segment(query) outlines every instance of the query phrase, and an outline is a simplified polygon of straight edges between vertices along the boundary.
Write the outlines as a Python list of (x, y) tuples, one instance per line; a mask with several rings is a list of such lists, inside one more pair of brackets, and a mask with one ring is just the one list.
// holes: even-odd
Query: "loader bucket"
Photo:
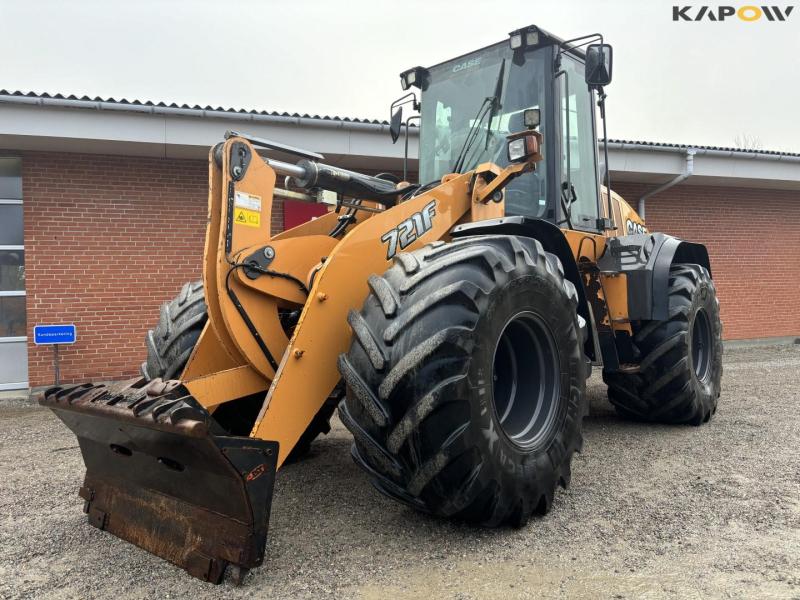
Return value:
[(76, 434), (86, 468), (85, 480), (79, 492), (90, 524), (107, 531), (173, 563), (202, 580), (219, 584), (229, 564), (234, 582), (239, 583), (246, 572), (263, 561), (279, 443), (226, 435), (179, 381), (133, 380), (113, 385), (87, 384), (49, 388), (39, 398), (39, 403), (49, 408)]

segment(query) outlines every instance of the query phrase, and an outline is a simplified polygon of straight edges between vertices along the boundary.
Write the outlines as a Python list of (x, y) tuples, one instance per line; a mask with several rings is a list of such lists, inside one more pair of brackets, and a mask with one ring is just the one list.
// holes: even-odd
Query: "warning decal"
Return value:
[(252, 227), (260, 227), (260, 212), (239, 208), (234, 209), (234, 223), (241, 225), (244, 225)]

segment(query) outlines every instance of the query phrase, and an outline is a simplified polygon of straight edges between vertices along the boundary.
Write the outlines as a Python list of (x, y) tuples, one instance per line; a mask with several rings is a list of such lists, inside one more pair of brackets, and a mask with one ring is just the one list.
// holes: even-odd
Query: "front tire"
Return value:
[(348, 389), (346, 400), (339, 405), (340, 419), (354, 435), (353, 458), (370, 476), (375, 487), (386, 495), (426, 512), (492, 526), (508, 523), (521, 527), (533, 512), (546, 513), (551, 506), (557, 484), (568, 485), (572, 455), (582, 447), (581, 425), (586, 409), (584, 390), (589, 367), (582, 351), (586, 324), (577, 313), (577, 290), (564, 276), (558, 258), (544, 251), (537, 240), (508, 236), (466, 238), (399, 255), (384, 276), (369, 278), (370, 293), (361, 312), (351, 311), (348, 319), (354, 333), (350, 351), (340, 356), (339, 367)]
[(717, 408), (722, 371), (722, 327), (715, 287), (707, 270), (703, 266), (692, 264), (676, 264), (669, 269), (669, 315), (667, 320), (643, 322), (634, 334), (633, 343), (639, 362), (637, 372), (604, 372), (604, 379), (608, 386), (608, 397), (619, 413), (626, 418), (674, 424), (700, 424), (710, 420)]

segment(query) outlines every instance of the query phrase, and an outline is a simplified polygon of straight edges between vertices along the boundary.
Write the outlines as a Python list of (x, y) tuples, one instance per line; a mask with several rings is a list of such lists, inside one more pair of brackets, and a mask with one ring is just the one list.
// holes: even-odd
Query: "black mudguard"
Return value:
[(609, 238), (606, 251), (597, 264), (601, 271), (619, 272), (626, 274), (628, 285), (628, 312), (630, 320), (664, 320), (668, 318), (668, 292), (670, 267), (676, 263), (697, 264), (706, 268), (711, 276), (711, 267), (707, 249), (701, 244), (684, 241), (663, 233), (653, 233), (622, 236)]

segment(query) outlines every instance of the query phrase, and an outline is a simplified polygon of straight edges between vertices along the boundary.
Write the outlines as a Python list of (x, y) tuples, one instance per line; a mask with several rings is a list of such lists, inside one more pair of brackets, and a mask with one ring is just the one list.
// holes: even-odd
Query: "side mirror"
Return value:
[(402, 126), (402, 119), (403, 109), (400, 105), (394, 113), (393, 113), (391, 117), (389, 129), (393, 144), (396, 143), (399, 138)]
[(585, 81), (591, 87), (600, 87), (608, 85), (612, 79), (612, 64), (613, 50), (610, 44), (592, 44), (587, 47), (585, 65)]

